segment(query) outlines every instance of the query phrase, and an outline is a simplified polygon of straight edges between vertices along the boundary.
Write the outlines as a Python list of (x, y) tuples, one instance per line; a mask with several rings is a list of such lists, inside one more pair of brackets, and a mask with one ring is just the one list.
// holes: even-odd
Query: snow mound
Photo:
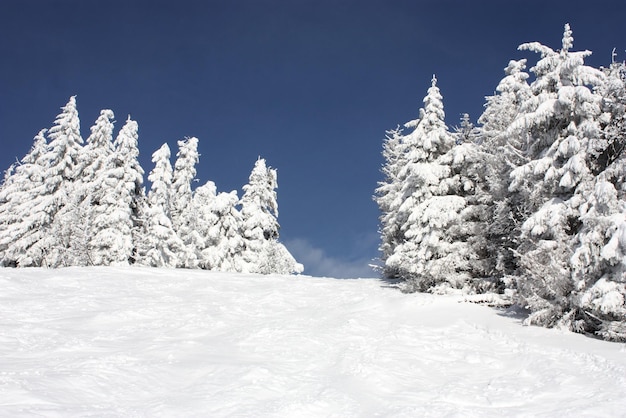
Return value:
[(564, 331), (523, 326), (513, 312), (462, 302), (464, 297), (401, 293), (376, 279), (344, 280), (298, 276), (262, 276), (187, 270), (101, 267), (56, 269), (0, 269), (0, 416), (151, 416), (322, 417), (509, 416), (623, 416), (626, 406), (626, 345), (596, 340)]

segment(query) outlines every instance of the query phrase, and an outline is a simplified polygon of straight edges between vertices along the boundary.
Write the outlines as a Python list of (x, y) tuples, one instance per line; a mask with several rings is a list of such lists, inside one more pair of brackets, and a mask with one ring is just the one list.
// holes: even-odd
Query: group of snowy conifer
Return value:
[(574, 52), (571, 28), (566, 24), (560, 51), (535, 42), (523, 44), (518, 49), (537, 53), (541, 56), (527, 74), (525, 59), (510, 62), (493, 96), (488, 97), (476, 128), (465, 114), (458, 128), (451, 130), (445, 124), (442, 98), (434, 77), (417, 119), (389, 132), (383, 146), (383, 179), (374, 197), (380, 207), (381, 269), (385, 278), (401, 280), (406, 291), (441, 292), (451, 288), (479, 293), (490, 292), (506, 293), (512, 301), (529, 310), (527, 323), (568, 328), (577, 332), (592, 333), (610, 340), (626, 340), (626, 100), (626, 65), (614, 62), (607, 68), (594, 69), (583, 62), (590, 51)]
[(143, 181), (144, 171), (138, 161), (138, 124), (129, 118), (114, 139), (114, 116), (112, 110), (102, 110), (83, 146), (75, 97), (71, 97), (56, 119), (52, 128), (39, 132), (30, 151), (21, 161), (8, 169), (0, 189), (0, 265), (18, 267), (41, 266), (45, 267), (134, 264), (159, 267), (201, 268), (212, 270), (263, 273), (300, 273), (302, 268), (278, 240), (279, 230), (276, 195), (277, 171), (267, 167), (263, 159), (257, 160), (240, 200), (236, 191), (218, 193), (212, 181), (192, 190), (199, 158), (197, 137), (178, 141), (179, 150), (174, 167), (170, 164), (170, 149), (166, 143), (152, 155), (154, 167), (148, 178), (152, 185), (146, 196)]

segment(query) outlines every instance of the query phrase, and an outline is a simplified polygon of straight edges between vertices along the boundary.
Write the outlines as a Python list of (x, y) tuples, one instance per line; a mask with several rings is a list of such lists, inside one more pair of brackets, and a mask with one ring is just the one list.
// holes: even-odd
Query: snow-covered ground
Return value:
[(126, 268), (71, 268), (54, 270), (28, 269), (0, 269), (0, 417), (40, 416), (305, 417), (536, 416), (626, 416), (626, 346), (556, 330), (522, 326), (514, 314), (460, 301), (462, 297), (404, 294), (375, 279), (341, 280), (324, 278), (244, 275), (185, 270)]

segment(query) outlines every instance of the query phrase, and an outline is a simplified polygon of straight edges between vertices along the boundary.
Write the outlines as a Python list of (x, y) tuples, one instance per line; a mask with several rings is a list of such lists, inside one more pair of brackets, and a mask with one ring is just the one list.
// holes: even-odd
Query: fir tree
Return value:
[(172, 180), (170, 206), (170, 212), (174, 229), (178, 232), (182, 224), (184, 224), (185, 213), (188, 209), (192, 200), (192, 183), (196, 175), (196, 169), (195, 167), (199, 160), (199, 155), (197, 150), (198, 142), (197, 138), (193, 137), (182, 141), (178, 141), (179, 150), (177, 154)]
[(199, 160), (199, 155), (197, 150), (198, 142), (197, 138), (193, 137), (182, 141), (178, 141), (179, 151), (178, 150), (172, 181), (170, 199), (170, 213), (174, 230), (185, 245), (185, 251), (180, 255), (186, 267), (193, 268), (197, 267), (198, 263), (197, 256), (199, 242), (194, 231), (194, 226), (196, 214), (192, 209), (192, 184), (196, 175), (196, 169), (195, 167)]
[(216, 258), (213, 253), (218, 243), (218, 237), (211, 236), (213, 226), (216, 225), (219, 219), (217, 214), (214, 209), (217, 195), (217, 189), (215, 183), (209, 181), (194, 191), (192, 201), (190, 213), (195, 215), (190, 217), (188, 226), (190, 233), (187, 237), (192, 244), (195, 251), (198, 267), (204, 269), (212, 269)]
[(97, 177), (100, 190), (94, 216), (95, 232), (91, 237), (90, 246), (93, 250), (92, 259), (96, 265), (122, 265), (134, 262), (135, 252), (134, 232), (138, 226), (138, 206), (142, 203), (143, 191), (142, 187), (143, 179), (143, 172), (137, 160), (137, 123), (129, 117), (117, 136), (115, 143), (109, 142), (113, 148)]
[(185, 246), (174, 231), (169, 214), (169, 207), (172, 176), (172, 169), (170, 161), (170, 150), (167, 144), (163, 144), (161, 148), (153, 153), (152, 160), (155, 166), (147, 178), (152, 184), (148, 197), (148, 206), (143, 224), (144, 228), (143, 239), (140, 245), (140, 252), (139, 256), (142, 264), (158, 267), (182, 267), (184, 263), (180, 256), (185, 253)]
[(404, 236), (403, 242), (396, 247), (393, 254), (385, 260), (386, 268), (395, 272), (400, 277), (407, 281), (407, 290), (428, 290), (442, 283), (458, 286), (463, 279), (454, 273), (454, 268), (440, 261), (454, 249), (442, 240), (441, 232), (458, 217), (458, 213), (465, 203), (462, 197), (448, 195), (449, 183), (445, 181), (451, 176), (450, 167), (442, 164), (440, 158), (453, 147), (454, 141), (445, 124), (442, 97), (433, 76), (432, 83), (424, 100), (424, 108), (420, 110), (420, 117), (413, 131), (405, 137), (406, 155), (406, 164), (400, 169), (399, 176), (403, 179), (400, 191), (402, 202), (398, 209), (399, 217), (406, 220), (400, 228)]
[(379, 232), (381, 237), (381, 243), (379, 247), (381, 264), (378, 268), (380, 269), (383, 277), (387, 279), (400, 279), (400, 271), (386, 263), (387, 259), (392, 256), (396, 248), (405, 241), (402, 226), (407, 219), (400, 218), (399, 208), (403, 201), (402, 186), (406, 172), (403, 168), (406, 164), (406, 148), (405, 139), (402, 133), (402, 129), (399, 127), (386, 133), (382, 154), (385, 162), (381, 170), (385, 180), (379, 182), (374, 199), (378, 206), (381, 213), (379, 218), (380, 222)]
[(66, 265), (70, 262), (67, 252), (75, 238), (76, 224), (79, 220), (69, 219), (63, 215), (69, 213), (76, 201), (74, 194), (77, 180), (82, 173), (82, 165), (80, 158), (83, 140), (80, 134), (80, 123), (74, 95), (63, 108), (61, 113), (57, 117), (52, 128), (48, 132), (49, 141), (47, 155), (43, 158), (47, 161), (44, 176), (46, 189), (44, 194), (47, 198), (42, 200), (42, 207), (38, 208), (38, 212), (43, 212), (40, 218), (41, 239), (31, 245), (26, 256), (35, 265), (43, 265), (52, 267)]
[(560, 324), (575, 329), (578, 319), (572, 299), (578, 284), (573, 276), (570, 261), (581, 226), (581, 197), (592, 191), (595, 180), (590, 168), (588, 151), (592, 142), (600, 136), (601, 97), (593, 91), (593, 87), (601, 84), (603, 76), (600, 71), (584, 65), (584, 58), (590, 55), (590, 51), (572, 52), (573, 40), (570, 28), (567, 24), (564, 31), (561, 50), (555, 51), (536, 42), (521, 45), (520, 49), (541, 53), (541, 58), (531, 70), (537, 78), (531, 85), (532, 95), (522, 106), (522, 112), (513, 123), (508, 132), (519, 139), (526, 162), (511, 172), (511, 183), (509, 189), (518, 203), (526, 205), (524, 209), (530, 215), (520, 224), (517, 251), (519, 267), (517, 283), (519, 302), (530, 309), (532, 313), (527, 322), (550, 326)]
[(526, 58), (518, 61), (511, 60), (505, 70), (505, 76), (498, 84), (495, 95), (487, 98), (484, 111), (479, 120), (480, 141), (485, 172), (485, 179), (490, 200), (487, 204), (486, 210), (492, 221), (486, 227), (484, 234), (487, 251), (493, 259), (494, 264), (490, 276), (504, 278), (515, 274), (517, 270), (517, 261), (514, 256), (514, 250), (517, 244), (518, 226), (528, 215), (525, 210), (525, 205), (517, 200), (508, 191), (511, 171), (528, 161), (522, 152), (524, 139), (521, 135), (508, 135), (508, 128), (520, 114), (522, 106), (530, 97), (532, 93), (527, 81), (529, 76), (526, 72)]
[(138, 124), (128, 116), (127, 120), (114, 142), (115, 152), (111, 166), (122, 170), (120, 197), (128, 207), (130, 211), (130, 220), (132, 248), (127, 261), (132, 265), (136, 260), (142, 227), (142, 221), (147, 209), (147, 204), (143, 182), (144, 171), (138, 160), (139, 155), (138, 142)]
[(239, 201), (236, 190), (229, 193), (219, 193), (212, 202), (211, 212), (215, 215), (215, 223), (211, 225), (208, 231), (208, 242), (207, 249), (203, 255), (203, 262), (212, 270), (238, 272), (250, 272), (250, 266), (244, 260), (243, 255), (246, 245), (242, 232), (243, 218), (237, 208)]
[(100, 115), (90, 130), (91, 133), (79, 155), (81, 174), (74, 183), (74, 191), (68, 203), (57, 216), (62, 219), (62, 223), (70, 228), (70, 242), (65, 256), (67, 262), (71, 265), (100, 265), (101, 254), (94, 254), (94, 247), (98, 247), (101, 242), (94, 239), (103, 227), (97, 223), (96, 218), (109, 209), (104, 203), (104, 197), (107, 192), (106, 176), (107, 164), (113, 152), (113, 144), (114, 114), (110, 109), (101, 110)]
[(242, 230), (246, 245), (243, 256), (248, 266), (249, 271), (262, 274), (277, 273), (285, 274), (295, 272), (300, 273), (302, 269), (284, 246), (278, 242), (279, 234), (277, 194), (275, 190), (277, 186), (277, 171), (267, 167), (264, 159), (259, 158), (256, 163), (250, 175), (248, 184), (243, 187), (244, 193), (241, 200)]
[(626, 193), (626, 157), (623, 151), (626, 138), (626, 127), (624, 123), (624, 111), (626, 107), (626, 65), (613, 63), (605, 72), (606, 77), (596, 91), (602, 96), (601, 134), (590, 141), (587, 158), (590, 170), (596, 175), (592, 181), (578, 187), (572, 200), (579, 212), (579, 231), (573, 239), (574, 254), (571, 258), (571, 272), (574, 288), (570, 298), (572, 307), (566, 318), (568, 326), (577, 331), (595, 333), (608, 340), (626, 341), (626, 285), (624, 279), (626, 275)]
[(22, 159), (21, 164), (15, 164), (8, 170), (0, 190), (0, 264), (4, 266), (20, 267), (35, 266), (41, 265), (42, 255), (39, 251), (32, 249), (33, 245), (43, 239), (44, 228), (52, 222), (52, 218), (48, 209), (52, 202), (45, 184), (45, 174), (47, 167), (46, 157), (47, 151), (46, 129), (43, 129), (35, 136), (33, 146), (27, 155)]

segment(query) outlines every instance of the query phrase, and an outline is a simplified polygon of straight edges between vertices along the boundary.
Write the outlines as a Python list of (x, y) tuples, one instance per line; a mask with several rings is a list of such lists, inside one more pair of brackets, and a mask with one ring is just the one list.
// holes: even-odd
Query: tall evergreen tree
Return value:
[(196, 165), (199, 161), (199, 155), (197, 150), (198, 144), (198, 139), (194, 137), (178, 142), (179, 151), (178, 151), (173, 173), (171, 189), (170, 206), (170, 212), (174, 229), (178, 232), (185, 221), (185, 215), (192, 201), (192, 184), (196, 175)]
[(143, 181), (144, 171), (139, 162), (138, 135), (138, 124), (128, 116), (127, 120), (116, 138), (114, 143), (115, 151), (111, 165), (112, 167), (123, 170), (120, 179), (121, 183), (120, 198), (130, 210), (130, 220), (132, 248), (127, 261), (132, 264), (136, 261), (141, 231), (143, 226), (142, 221), (147, 210), (147, 203)]
[(381, 213), (379, 218), (380, 224), (379, 231), (381, 238), (381, 242), (379, 246), (381, 266), (377, 266), (381, 271), (383, 277), (387, 279), (400, 279), (400, 271), (386, 263), (387, 259), (392, 256), (396, 248), (405, 241), (402, 226), (407, 219), (401, 219), (399, 209), (404, 200), (402, 194), (402, 186), (406, 172), (403, 168), (406, 163), (406, 144), (401, 127), (395, 129), (388, 131), (384, 140), (382, 154), (385, 162), (381, 170), (384, 177), (383, 181), (379, 182), (374, 198)]
[(8, 171), (0, 190), (0, 265), (25, 267), (40, 265), (42, 258), (41, 252), (32, 250), (32, 246), (43, 238), (45, 224), (49, 225), (52, 221), (51, 215), (47, 210), (52, 203), (51, 198), (45, 185), (45, 174), (47, 167), (46, 157), (47, 151), (46, 129), (43, 129), (35, 136), (33, 146), (27, 155), (22, 159), (21, 164), (16, 164)]
[(218, 220), (218, 215), (214, 210), (217, 193), (215, 182), (209, 181), (194, 190), (190, 212), (195, 215), (189, 217), (188, 227), (190, 232), (188, 239), (192, 244), (196, 254), (197, 266), (203, 269), (212, 269), (215, 258), (213, 254), (217, 245), (218, 241), (217, 237), (211, 236), (213, 226), (217, 224)]
[(97, 175), (97, 182), (100, 187), (97, 204), (94, 208), (95, 213), (94, 220), (95, 228), (91, 238), (90, 246), (93, 250), (92, 259), (96, 265), (127, 264), (134, 262), (135, 252), (135, 246), (133, 232), (137, 228), (138, 214), (138, 205), (142, 203), (143, 191), (142, 187), (143, 179), (143, 171), (137, 162), (137, 123), (129, 117), (119, 133), (114, 143), (109, 142), (114, 149), (108, 155), (104, 166)]
[(180, 256), (186, 266), (190, 268), (195, 268), (198, 264), (197, 255), (198, 250), (196, 247), (201, 244), (197, 241), (197, 237), (193, 229), (196, 215), (192, 209), (192, 200), (193, 196), (192, 185), (196, 175), (196, 169), (195, 167), (199, 160), (199, 155), (197, 150), (198, 142), (197, 138), (193, 137), (182, 141), (178, 141), (179, 150), (177, 156), (173, 173), (170, 198), (170, 213), (174, 230), (185, 245), (185, 250)]
[(517, 272), (517, 261), (514, 256), (519, 231), (517, 227), (527, 216), (524, 204), (518, 201), (508, 192), (510, 175), (513, 169), (527, 162), (522, 149), (526, 139), (519, 135), (511, 135), (507, 132), (509, 127), (522, 111), (522, 105), (533, 95), (527, 81), (529, 76), (525, 71), (526, 59), (517, 61), (511, 60), (505, 70), (505, 76), (499, 83), (496, 89), (496, 94), (487, 98), (484, 112), (479, 119), (480, 127), (480, 141), (484, 159), (485, 175), (490, 201), (486, 210), (492, 220), (484, 232), (488, 253), (492, 255), (494, 262), (491, 276), (502, 277), (513, 275)]
[(68, 222), (58, 214), (68, 212), (69, 206), (74, 202), (73, 198), (77, 179), (81, 176), (83, 168), (80, 159), (83, 140), (80, 134), (80, 122), (77, 109), (75, 96), (72, 96), (61, 112), (48, 132), (49, 141), (47, 155), (43, 158), (47, 160), (46, 169), (44, 174), (47, 199), (43, 203), (42, 211), (47, 215), (41, 217), (42, 221), (40, 228), (43, 233), (40, 239), (29, 248), (29, 257), (35, 265), (56, 266), (68, 265), (67, 252), (74, 240), (75, 222)]
[(588, 167), (595, 175), (593, 181), (579, 186), (573, 199), (580, 214), (579, 220), (580, 228), (573, 240), (574, 253), (570, 259), (574, 289), (570, 298), (572, 307), (566, 319), (569, 326), (574, 330), (594, 333), (611, 340), (626, 341), (626, 216), (626, 156), (624, 152), (626, 141), (626, 127), (624, 114), (626, 109), (626, 64), (614, 63), (605, 72), (606, 77), (596, 91), (602, 96), (601, 135), (591, 139), (587, 156)]
[(148, 207), (144, 221), (144, 233), (143, 240), (140, 245), (140, 252), (139, 256), (142, 264), (158, 267), (183, 267), (183, 262), (179, 256), (185, 252), (184, 245), (174, 230), (169, 216), (170, 196), (172, 177), (172, 169), (170, 161), (170, 150), (168, 144), (163, 144), (161, 148), (153, 153), (152, 160), (155, 166), (147, 178), (152, 184), (148, 197)]
[(215, 216), (215, 223), (208, 229), (208, 242), (210, 243), (203, 255), (203, 263), (212, 270), (238, 272), (249, 272), (249, 267), (242, 256), (246, 246), (245, 240), (242, 233), (243, 218), (237, 208), (239, 201), (236, 190), (229, 193), (219, 193), (212, 201), (211, 211)]
[(264, 159), (258, 158), (250, 175), (248, 184), (243, 187), (244, 193), (241, 200), (242, 230), (246, 243), (246, 247), (243, 256), (251, 272), (267, 274), (272, 273), (280, 273), (285, 274), (295, 272), (300, 273), (302, 268), (284, 246), (278, 242), (280, 225), (277, 220), (278, 214), (278, 207), (276, 190), (277, 186), (277, 170), (267, 167)]
[(400, 228), (404, 236), (403, 242), (396, 247), (393, 254), (385, 261), (386, 267), (407, 281), (407, 290), (428, 290), (440, 284), (447, 283), (456, 287), (462, 280), (454, 271), (455, 267), (443, 262), (446, 256), (454, 249), (442, 239), (442, 231), (457, 218), (459, 210), (465, 205), (462, 197), (448, 195), (450, 185), (447, 180), (451, 175), (450, 167), (443, 164), (440, 158), (454, 146), (454, 140), (444, 121), (445, 116), (441, 95), (434, 76), (431, 85), (424, 100), (424, 108), (420, 110), (420, 117), (413, 131), (405, 137), (406, 150), (406, 164), (400, 169), (400, 175), (403, 179), (400, 194), (403, 200), (398, 209), (401, 219), (407, 219)]
[(104, 195), (108, 192), (104, 174), (109, 160), (113, 152), (113, 144), (114, 114), (110, 109), (101, 110), (100, 115), (90, 130), (90, 135), (87, 140), (79, 155), (79, 162), (81, 169), (81, 174), (74, 182), (73, 192), (69, 199), (68, 203), (56, 216), (69, 231), (69, 244), (65, 254), (66, 262), (70, 265), (100, 265), (101, 254), (94, 254), (94, 247), (99, 247), (100, 242), (93, 240), (103, 226), (97, 223), (96, 218), (109, 209), (104, 203)]
[(519, 267), (517, 283), (519, 302), (533, 311), (527, 322), (550, 326), (561, 324), (573, 328), (580, 318), (573, 304), (574, 291), (578, 285), (572, 274), (570, 261), (581, 225), (581, 197), (593, 191), (595, 180), (591, 170), (588, 151), (601, 132), (599, 122), (602, 99), (593, 89), (602, 83), (603, 75), (600, 71), (584, 65), (584, 58), (590, 55), (590, 51), (572, 52), (573, 39), (570, 27), (565, 25), (561, 50), (557, 51), (535, 42), (521, 45), (520, 49), (541, 53), (541, 58), (531, 70), (537, 78), (531, 83), (532, 96), (522, 104), (522, 112), (507, 131), (517, 138), (527, 162), (511, 171), (510, 190), (515, 201), (525, 205), (524, 211), (529, 214), (520, 226), (517, 250)]

